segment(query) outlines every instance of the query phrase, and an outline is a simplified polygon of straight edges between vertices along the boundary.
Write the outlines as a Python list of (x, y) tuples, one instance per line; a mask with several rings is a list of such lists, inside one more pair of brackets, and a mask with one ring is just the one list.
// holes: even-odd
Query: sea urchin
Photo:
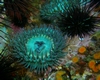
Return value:
[(96, 9), (98, 7), (100, 7), (100, 0), (91, 0), (91, 6), (96, 5)]
[(35, 27), (34, 29), (30, 30), (25, 30), (21, 32), (16, 34), (11, 40), (10, 38), (9, 47), (11, 47), (12, 48), (11, 53), (13, 53), (13, 55), (17, 58), (18, 58), (22, 65), (23, 63), (25, 67), (31, 69), (29, 70), (34, 70), (38, 73), (45, 72), (48, 67), (56, 66), (60, 61), (60, 57), (61, 59), (64, 55), (64, 52), (62, 51), (65, 46), (65, 39), (64, 39), (62, 34), (59, 29), (57, 29), (49, 25), (50, 26), (42, 25), (39, 27)]
[[(57, 23), (63, 32), (67, 33), (67, 35), (72, 37), (76, 36), (83, 37), (89, 34), (94, 31), (95, 27), (96, 29), (96, 24), (98, 21), (97, 22), (97, 17), (94, 17), (94, 15), (91, 15), (91, 13), (93, 9), (91, 8), (94, 8), (89, 6), (89, 4), (87, 7), (87, 3), (86, 3), (82, 2), (82, 4), (82, 6), (80, 2), (78, 2), (75, 4), (74, 5), (74, 1), (71, 6), (67, 9), (65, 9), (65, 12), (61, 14), (61, 18), (58, 18), (58, 19)], [(84, 6), (83, 4), (84, 3)]]
[(11, 74), (15, 74), (18, 69), (19, 71), (18, 65), (16, 68), (15, 64), (13, 67), (12, 65), (16, 63), (17, 60), (11, 56), (10, 55), (6, 55), (6, 57), (4, 54), (0, 53), (0, 80), (13, 80), (14, 77), (16, 77)]
[(33, 13), (34, 8), (35, 9), (32, 4), (34, 2), (31, 0), (26, 1), (28, 0), (4, 0), (3, 3), (4, 3), (4, 7), (6, 15), (11, 19), (11, 21), (14, 25), (23, 28), (21, 27), (25, 27), (26, 23), (28, 23), (28, 19), (30, 18), (30, 13)]

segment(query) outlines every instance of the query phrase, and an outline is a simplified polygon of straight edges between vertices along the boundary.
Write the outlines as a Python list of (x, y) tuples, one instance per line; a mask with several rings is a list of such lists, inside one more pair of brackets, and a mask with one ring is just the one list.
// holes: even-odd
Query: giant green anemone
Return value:
[(47, 0), (45, 4), (43, 4), (40, 10), (40, 15), (41, 19), (45, 22), (53, 22), (54, 21), (55, 22), (58, 17), (60, 18), (61, 17), (60, 14), (65, 12), (66, 9), (67, 11), (69, 6), (70, 7), (72, 3), (75, 4), (80, 3), (82, 5), (86, 4), (84, 3), (88, 3), (91, 1), (89, 0)]
[(64, 54), (63, 50), (65, 46), (65, 41), (66, 41), (63, 36), (61, 32), (58, 28), (55, 28), (50, 25), (49, 26), (45, 25), (41, 25), (40, 27), (35, 27), (34, 29), (28, 30), (24, 30), (20, 32), (15, 35), (14, 36), (12, 39), (7, 39), (9, 40), (9, 44), (8, 45), (10, 48), (10, 53), (14, 55), (15, 57), (19, 59), (19, 62), (25, 66), (25, 67), (31, 69), (29, 70), (34, 70), (38, 73), (45, 72), (49, 66), (50, 67), (51, 67), (59, 65), (61, 58), (64, 57), (65, 53)]

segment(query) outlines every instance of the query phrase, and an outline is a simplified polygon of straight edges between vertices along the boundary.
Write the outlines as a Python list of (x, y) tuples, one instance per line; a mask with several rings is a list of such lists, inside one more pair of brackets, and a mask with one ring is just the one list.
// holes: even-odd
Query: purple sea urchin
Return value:
[(51, 26), (43, 25), (39, 26), (41, 27), (35, 27), (34, 29), (30, 30), (25, 30), (21, 32), (16, 34), (11, 40), (10, 38), (9, 47), (13, 48), (11, 50), (11, 54), (12, 52), (14, 56), (18, 58), (22, 65), (23, 63), (25, 67), (30, 69), (31, 70), (36, 70), (37, 73), (45, 72), (48, 67), (51, 67), (57, 65), (60, 61), (60, 57), (61, 59), (64, 55), (64, 52), (62, 51), (65, 46), (65, 39), (63, 37), (62, 33), (57, 29)]
[(96, 4), (96, 8), (99, 7), (100, 7), (100, 0), (91, 0), (91, 6), (95, 6)]
[(58, 19), (57, 23), (63, 32), (67, 33), (67, 35), (72, 37), (76, 36), (76, 35), (80, 37), (84, 37), (84, 36), (89, 34), (94, 31), (95, 27), (96, 29), (96, 24), (98, 21), (97, 22), (97, 17), (94, 17), (94, 15), (91, 15), (91, 13), (93, 9), (91, 8), (94, 8), (89, 6), (89, 4), (87, 7), (87, 3), (86, 3), (83, 2), (85, 1), (83, 0), (82, 4), (83, 4), (84, 3), (84, 4), (85, 5), (81, 5), (81, 3), (77, 2), (76, 3), (75, 5), (73, 1), (72, 5), (67, 9), (65, 9), (65, 12), (61, 14), (61, 18), (58, 18)]
[(17, 60), (13, 57), (9, 56), (11, 55), (6, 55), (6, 56), (1, 53), (0, 54), (0, 80), (13, 80), (14, 77), (16, 77), (11, 74), (18, 70), (19, 69), (15, 66), (12, 66), (12, 64), (14, 64)]
[(19, 27), (25, 27), (26, 23), (28, 23), (28, 20), (30, 16), (30, 13), (33, 12), (34, 6), (33, 8), (32, 1), (33, 0), (27, 0), (29, 1), (25, 0), (4, 0), (3, 4), (4, 2), (4, 6), (6, 14), (11, 20), (13, 24)]

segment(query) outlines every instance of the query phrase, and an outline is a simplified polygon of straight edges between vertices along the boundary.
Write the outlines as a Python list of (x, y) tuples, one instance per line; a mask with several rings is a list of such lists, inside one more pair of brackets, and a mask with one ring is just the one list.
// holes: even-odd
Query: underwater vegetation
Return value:
[(94, 47), (97, 49), (95, 50), (100, 50), (100, 30), (99, 30), (93, 34), (91, 40), (94, 44)]
[(14, 80), (31, 80), (28, 76), (20, 77), (19, 76), (13, 79)]
[(65, 72), (63, 71), (57, 71), (56, 76), (56, 80), (63, 80), (61, 76), (65, 74)]
[[(94, 40), (94, 41), (98, 39), (99, 40), (100, 39), (100, 30), (99, 30), (92, 35), (91, 41), (92, 39)], [(94, 38), (94, 39), (93, 39)]]
[(65, 40), (63, 36), (61, 31), (57, 28), (54, 27), (50, 25), (43, 25), (39, 26), (38, 28), (38, 26), (30, 30), (24, 30), (13, 36), (13, 38), (8, 38), (8, 47), (12, 48), (9, 50), (11, 54), (15, 56), (17, 59), (18, 57), (19, 62), (25, 66), (25, 67), (30, 69), (31, 71), (33, 70), (38, 73), (41, 73), (46, 71), (48, 67), (49, 67), (53, 68), (51, 67), (56, 66), (60, 63), (60, 58), (64, 57), (65, 53), (62, 51), (66, 45), (65, 42)]
[(97, 28), (97, 25), (95, 25), (99, 23), (98, 17), (96, 17), (92, 14), (90, 13), (93, 11), (94, 7), (91, 8), (88, 3), (88, 6), (86, 2), (84, 5), (80, 5), (82, 4), (78, 2), (76, 4), (72, 4), (75, 2), (73, 2), (69, 8), (64, 10), (64, 13), (59, 14), (62, 16), (59, 18), (58, 17), (57, 23), (58, 25), (65, 34), (67, 34), (67, 35), (72, 37), (77, 36), (81, 37), (81, 38), (87, 35), (89, 35), (96, 30), (93, 30)]

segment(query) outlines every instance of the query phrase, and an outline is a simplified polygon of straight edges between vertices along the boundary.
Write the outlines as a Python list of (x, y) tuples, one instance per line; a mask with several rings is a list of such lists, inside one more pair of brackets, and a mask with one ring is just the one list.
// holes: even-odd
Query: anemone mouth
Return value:
[[(53, 58), (49, 55), (52, 55), (51, 52), (54, 46), (52, 39), (51, 41), (50, 38), (49, 38), (44, 35), (40, 35), (42, 36), (37, 36), (36, 38), (36, 36), (29, 39), (26, 44), (27, 54), (30, 58), (27, 60), (35, 64), (32, 65), (36, 64), (35, 65), (34, 68), (30, 66), (31, 71), (32, 69), (36, 69), (41, 70), (37, 72), (40, 73), (42, 70), (42, 72), (46, 70), (44, 69), (47, 69), (48, 66), (51, 66), (51, 64), (46, 65), (48, 64), (46, 63), (53, 61), (49, 58)], [(38, 62), (38, 66), (37, 64)]]
[[(54, 44), (53, 40), (49, 37), (45, 35), (38, 35), (40, 36), (35, 36), (29, 39), (28, 40), (26, 44), (26, 46), (28, 54), (28, 56), (30, 52), (37, 60), (37, 57), (40, 61), (42, 59), (43, 60), (46, 58), (44, 57), (49, 57), (50, 56), (50, 52), (54, 49)], [(35, 59), (34, 58), (34, 60), (35, 60)]]
[(48, 67), (56, 66), (59, 65), (61, 58), (63, 58), (65, 54), (64, 54), (63, 50), (65, 47), (65, 42), (66, 42), (61, 31), (58, 29), (51, 26), (43, 25), (39, 26), (41, 27), (36, 27), (31, 30), (23, 30), (23, 31), (16, 34), (13, 38), (14, 39), (7, 39), (10, 40), (9, 43), (9, 47), (13, 48), (10, 51), (10, 52), (14, 57), (18, 58), (19, 62), (25, 66), (25, 67), (30, 69), (31, 70), (36, 70), (37, 73), (45, 72), (46, 71)]

